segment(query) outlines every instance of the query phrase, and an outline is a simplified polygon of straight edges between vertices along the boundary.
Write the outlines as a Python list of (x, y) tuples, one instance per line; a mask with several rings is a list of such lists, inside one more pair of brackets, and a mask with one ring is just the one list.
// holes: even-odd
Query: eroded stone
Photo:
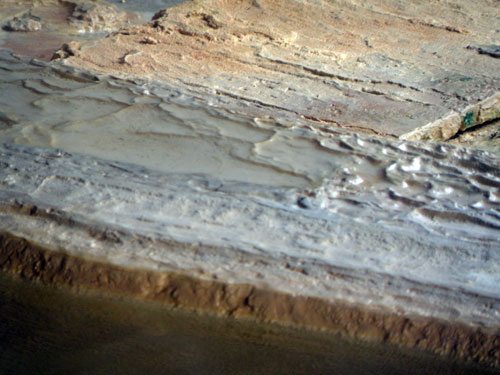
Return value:
[[(148, 25), (133, 28), (103, 40), (66, 60), (67, 64), (128, 77), (145, 77), (178, 82), (197, 92), (212, 91), (219, 97), (239, 100), (238, 110), (246, 114), (258, 107), (272, 109), (280, 116), (311, 121), (320, 127), (337, 127), (385, 135), (399, 136), (445, 116), (452, 110), (460, 112), (472, 103), (485, 99), (500, 89), (497, 60), (467, 48), (472, 43), (487, 43), (494, 39), (499, 19), (493, 16), (497, 8), (488, 1), (448, 3), (411, 2), (401, 7), (397, 1), (388, 0), (367, 3), (363, 2), (262, 1), (222, 2), (213, 0), (189, 2), (156, 14)], [(123, 55), (133, 49), (142, 53), (125, 66), (119, 62)], [(159, 41), (154, 46), (143, 42), (147, 37)]]
[(20, 32), (30, 32), (37, 31), (42, 29), (42, 25), (38, 17), (31, 16), (28, 12), (21, 17), (15, 17), (6, 24), (5, 28), (7, 31)]

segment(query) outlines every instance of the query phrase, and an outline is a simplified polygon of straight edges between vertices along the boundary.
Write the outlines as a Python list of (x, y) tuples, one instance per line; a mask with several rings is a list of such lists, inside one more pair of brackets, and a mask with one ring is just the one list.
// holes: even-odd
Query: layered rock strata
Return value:
[(222, 97), (237, 98), (241, 105), (238, 111), (245, 111), (245, 106), (270, 108), (313, 121), (318, 124), (379, 134), (399, 136), (443, 117), (452, 110), (459, 111), (500, 91), (497, 57), (479, 53), (473, 46), (496, 44), (500, 36), (497, 4), (488, 0), (451, 2), (347, 1), (265, 1), (213, 1), (192, 1), (158, 13), (148, 25), (131, 28), (117, 32), (71, 57), (66, 63), (93, 70), (126, 76), (150, 77), (179, 82), (196, 91), (208, 90)]
[(458, 110), (461, 126), (471, 109), (476, 123), (486, 105), (480, 101), (493, 96), (500, 86), (496, 57), (479, 51), (499, 40), (495, 2), (401, 2), (251, 1), (195, 1), (158, 13), (148, 25), (119, 30), (101, 41), (78, 48), (69, 43), (56, 58), (79, 69), (0, 56), (2, 90), (12, 94), (1, 98), (0, 139), (0, 267), (26, 277), (83, 287), (102, 288), (194, 308), (327, 328), (339, 334), (422, 349), (492, 366), (500, 366), (499, 231), (500, 173), (497, 155), (436, 143), (425, 144), (396, 138)]
[[(499, 219), (495, 214), (498, 197), (498, 173), (493, 160), (479, 154), (462, 154), (462, 150), (423, 148), (417, 151), (435, 156), (420, 160), (421, 172), (409, 171), (417, 165), (403, 155), (409, 151), (403, 144), (393, 150), (395, 160), (384, 168), (390, 177), (389, 181), (362, 183), (327, 180), (314, 189), (276, 188), (219, 180), (200, 175), (159, 174), (139, 167), (74, 155), (55, 150), (28, 148), (24, 146), (2, 146), (2, 171), (1, 182), (2, 268), (32, 278), (58, 283), (123, 292), (189, 307), (328, 328), (335, 332), (363, 339), (400, 344), (491, 365), (498, 365), (498, 264), (497, 256)], [(405, 186), (417, 184), (429, 162), (430, 173), (439, 174), (435, 168), (443, 168), (443, 176), (456, 182), (455, 193), (435, 187), (422, 194), (422, 184), (413, 193)], [(469, 166), (471, 175), (449, 174), (455, 162)], [(457, 201), (456, 188), (468, 185), (470, 201)], [(394, 185), (400, 175), (415, 179), (402, 179), (400, 188)], [(356, 179), (371, 176), (359, 170)], [(433, 161), (439, 153), (442, 157), (438, 165)], [(350, 140), (346, 138), (339, 141), (341, 146)]]

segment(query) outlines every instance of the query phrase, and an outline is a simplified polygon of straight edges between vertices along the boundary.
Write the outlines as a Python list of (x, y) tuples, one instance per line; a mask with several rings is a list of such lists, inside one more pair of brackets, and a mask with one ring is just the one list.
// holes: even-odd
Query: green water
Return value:
[(379, 347), (342, 340), (334, 335), (326, 333), (232, 319), (224, 319), (169, 308), (162, 304), (87, 292), (75, 293), (66, 289), (46, 286), (0, 274), (0, 374), (346, 374), (487, 374), (493, 371), (469, 368), (428, 356), (405, 353), (393, 347)]

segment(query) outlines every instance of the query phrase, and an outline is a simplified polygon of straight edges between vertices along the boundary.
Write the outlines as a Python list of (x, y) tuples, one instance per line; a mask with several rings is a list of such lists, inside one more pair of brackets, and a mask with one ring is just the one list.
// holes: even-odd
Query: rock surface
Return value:
[(12, 94), (1, 99), (1, 128), (0, 195), (1, 267), (28, 277), (117, 291), (191, 307), (323, 327), (357, 338), (396, 343), (492, 365), (498, 364), (499, 292), (499, 200), (500, 173), (498, 159), (491, 154), (440, 144), (413, 143), (345, 132), (327, 132), (303, 125), (287, 126), (214, 108), (210, 102), (159, 83), (135, 83), (58, 66), (2, 56), (0, 76), (1, 89)]
[[(28, 277), (71, 285), (96, 288), (164, 301), (186, 307), (214, 310), (228, 315), (247, 316), (328, 328), (340, 334), (381, 343), (387, 342), (427, 350), (461, 359), (497, 366), (500, 358), (498, 333), (500, 304), (498, 293), (498, 218), (491, 206), (498, 205), (498, 173), (478, 175), (475, 163), (493, 171), (490, 160), (478, 154), (464, 154), (458, 149), (439, 163), (449, 173), (452, 160), (470, 165), (475, 183), (490, 199), (465, 210), (418, 201), (419, 194), (413, 197), (403, 195), (404, 188), (397, 188), (398, 192), (379, 186), (374, 193), (356, 185), (338, 186), (330, 180), (313, 191), (311, 202), (307, 207), (299, 203), (310, 192), (216, 181), (206, 176), (159, 174), (130, 165), (108, 162), (61, 152), (17, 146), (1, 146), (3, 168), (0, 177), (0, 268)], [(388, 173), (403, 173), (417, 165), (399, 161), (388, 168)], [(442, 154), (438, 149), (426, 148), (417, 151)], [(392, 149), (400, 157), (408, 151)], [(413, 186), (417, 181), (402, 182)], [(461, 179), (456, 175), (446, 178)]]
[(5, 28), (7, 31), (20, 32), (31, 32), (41, 30), (42, 26), (38, 19), (27, 13), (20, 17), (15, 17), (6, 24)]
[(500, 156), (500, 119), (491, 123), (487, 124), (472, 131), (466, 131), (458, 133), (453, 139), (449, 140), (450, 144), (460, 145), (479, 149), (483, 149)]
[(74, 1), (68, 0), (64, 0), (62, 3), (70, 9), (69, 21), (71, 26), (77, 29), (77, 32), (81, 33), (96, 32), (107, 32), (114, 31), (126, 25), (130, 24), (130, 17), (126, 12), (122, 11), (115, 6), (107, 3), (103, 1), (101, 2), (86, 0), (78, 0)]
[[(500, 162), (494, 154), (437, 143), (413, 142), (397, 138), (427, 123), (445, 120), (451, 130), (438, 129), (447, 138), (466, 124), (478, 123), (499, 88), (498, 59), (490, 53), (500, 34), (495, 1), (296, 1), (288, 0), (218, 1), (194, 1), (157, 13), (148, 25), (122, 29), (94, 44), (64, 46), (56, 57), (72, 67), (23, 60), (1, 53), (0, 86), (11, 95), (0, 97), (0, 241), (0, 268), (29, 277), (78, 286), (103, 288), (190, 307), (322, 327), (357, 338), (399, 344), (495, 366), (500, 366), (499, 215)], [(477, 131), (496, 124), (495, 115)]]
[[(208, 90), (219, 96), (239, 99), (239, 110), (245, 112), (245, 106), (270, 108), (286, 112), (293, 117), (309, 119), (318, 124), (386, 135), (399, 136), (444, 116), (451, 110), (459, 111), (500, 91), (497, 59), (467, 47), (474, 45), (493, 45), (500, 37), (497, 3), (488, 0), (431, 2), (409, 1), (331, 1), (259, 0), (231, 1), (212, 0), (189, 2), (158, 13), (148, 25), (122, 30), (73, 56), (66, 62), (70, 65), (127, 76), (145, 76), (179, 82), (196, 91)], [(145, 38), (157, 40), (155, 44), (144, 43)]]
[(463, 131), (484, 124), (494, 121), (500, 118), (500, 92), (478, 103), (468, 107), (460, 112), (454, 111), (447, 116), (403, 135), (399, 138), (407, 140), (447, 141), (457, 134), (459, 131)]
[[(92, 34), (103, 36), (105, 32), (115, 31), (123, 27), (138, 23), (142, 20), (138, 14), (121, 10), (114, 5), (102, 0), (22, 0), (18, 1), (12, 0), (2, 0), (0, 4), (0, 48), (7, 48), (23, 56), (28, 56), (44, 60), (50, 60), (56, 50), (60, 49), (62, 43), (69, 43), (74, 39), (90, 41)], [(24, 31), (15, 33), (12, 31)]]

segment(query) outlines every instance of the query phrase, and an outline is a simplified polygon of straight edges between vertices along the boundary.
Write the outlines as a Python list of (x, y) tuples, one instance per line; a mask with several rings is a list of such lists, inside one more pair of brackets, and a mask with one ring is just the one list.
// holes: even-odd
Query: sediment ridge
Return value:
[[(498, 312), (500, 304), (496, 291), (497, 224), (490, 215), (496, 204), (494, 160), (479, 152), (448, 154), (448, 163), (469, 163), (481, 196), (491, 196), (475, 212), (458, 213), (443, 201), (440, 207), (424, 204), (413, 207), (397, 203), (413, 198), (391, 193), (396, 206), (389, 210), (375, 210), (373, 189), (363, 190), (363, 183), (338, 186), (326, 180), (315, 197), (305, 195), (303, 190), (213, 180), (210, 176), (164, 174), (136, 166), (72, 154), (58, 150), (14, 145), (1, 145), (2, 167), (0, 182), (1, 268), (27, 278), (160, 300), (175, 305), (218, 312), (224, 315), (243, 316), (325, 328), (346, 336), (382, 343), (392, 343), (491, 366), (499, 366)], [(352, 194), (364, 196), (367, 206), (355, 205), (355, 211), (364, 210), (363, 221), (342, 203), (352, 188)], [(320, 205), (320, 191), (344, 192), (343, 197), (331, 197)], [(398, 230), (387, 221), (392, 214), (397, 216)], [(421, 214), (404, 217), (405, 209)], [(402, 171), (415, 166), (412, 158)], [(403, 147), (399, 160), (411, 149)], [(448, 238), (452, 230), (458, 238), (454, 241)], [(379, 190), (383, 191), (387, 183), (382, 181)], [(347, 227), (349, 236), (341, 242)], [(452, 179), (467, 178), (458, 174)]]
[(164, 302), (171, 305), (192, 309), (201, 309), (218, 313), (224, 316), (247, 317), (327, 329), (342, 336), (384, 344), (397, 344), (409, 348), (427, 351), (466, 361), (471, 361), (496, 367), (500, 359), (500, 336), (497, 332), (441, 320), (416, 316), (410, 317), (372, 311), (338, 301), (334, 302), (318, 298), (290, 295), (248, 284), (228, 284), (221, 281), (209, 281), (173, 272), (159, 272), (115, 266), (110, 264), (69, 255), (61, 251), (52, 251), (20, 238), (5, 233), (0, 235), (0, 269), (28, 279), (71, 286), (75, 288), (91, 288)]

